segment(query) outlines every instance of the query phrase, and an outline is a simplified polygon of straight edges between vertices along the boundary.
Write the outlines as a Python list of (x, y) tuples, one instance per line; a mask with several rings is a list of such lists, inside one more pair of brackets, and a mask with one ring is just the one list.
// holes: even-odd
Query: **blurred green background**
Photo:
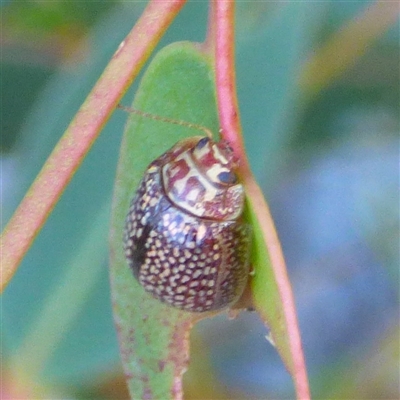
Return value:
[[(341, 73), (312, 89), (331, 60), (311, 74), (305, 73), (309, 61), (316, 58), (339, 30), (362, 17), (372, 2), (249, 2), (237, 3), (237, 71), (238, 91), (245, 141), (252, 167), (269, 201), (284, 250), (295, 295), (313, 397), (317, 399), (393, 399), (399, 397), (399, 109), (399, 21), (393, 21), (382, 34), (376, 34), (360, 56), (346, 66)], [(43, 387), (43, 398), (109, 399), (126, 398), (111, 311), (108, 277), (107, 235), (111, 196), (121, 136), (127, 115), (116, 111), (61, 199), (2, 298), (1, 318), (3, 389), (12, 386), (15, 393), (34, 382)], [(1, 203), (3, 227), (122, 39), (134, 24), (146, 4), (138, 2), (53, 2), (3, 1), (1, 7)], [(255, 314), (248, 313), (231, 322), (225, 315), (199, 324), (192, 335), (192, 361), (185, 379), (185, 397), (203, 399), (293, 399), (293, 383), (272, 346), (265, 340), (266, 330)], [(189, 2), (164, 37), (160, 46), (179, 40), (204, 41), (207, 19), (207, 2)], [(334, 60), (353, 50), (340, 41), (333, 48)], [(378, 11), (366, 25), (367, 32), (386, 18)], [(123, 101), (129, 105), (134, 93), (135, 84)]]

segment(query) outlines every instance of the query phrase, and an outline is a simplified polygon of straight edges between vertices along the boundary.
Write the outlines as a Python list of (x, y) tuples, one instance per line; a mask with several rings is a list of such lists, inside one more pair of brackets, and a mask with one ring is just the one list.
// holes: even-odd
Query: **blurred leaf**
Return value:
[[(71, 182), (23, 262), (18, 272), (2, 296), (3, 312), (3, 323), (2, 327), (4, 356), (11, 356), (30, 333), (33, 325), (40, 317), (50, 294), (71, 266), (70, 262), (76, 251), (85, 241), (100, 208), (110, 202), (120, 141), (124, 120), (122, 113), (117, 113), (109, 122)], [(15, 173), (13, 183), (18, 186), (14, 198), (3, 206), (4, 223), (20, 200), (50, 152), (115, 50), (138, 16), (135, 10), (121, 8), (104, 20), (90, 40), (93, 50), (90, 58), (78, 70), (66, 69), (59, 72), (40, 95), (29, 117), (25, 119), (19, 142), (15, 149)], [(68, 385), (79, 384), (118, 360), (118, 351), (112, 319), (109, 291), (109, 281), (107, 269), (107, 254), (104, 253), (99, 277), (95, 285), (89, 288), (88, 296), (75, 319), (62, 323), (60, 329), (63, 333), (62, 341), (52, 349), (51, 357), (46, 361), (44, 375), (40, 378), (56, 383), (61, 382)], [(92, 262), (81, 266), (88, 269), (97, 268), (98, 251), (94, 250)], [(76, 299), (71, 293), (64, 307), (72, 307)], [(108, 249), (107, 240), (103, 237), (98, 244), (100, 249)], [(104, 219), (103, 232), (108, 232), (108, 221)], [(41, 340), (47, 341), (46, 332), (42, 332)]]
[(315, 396), (320, 398), (343, 399), (395, 399), (399, 398), (399, 374), (400, 368), (399, 359), (399, 325), (393, 324), (390, 328), (383, 331), (381, 336), (377, 338), (372, 347), (368, 347), (361, 352), (354, 351), (349, 354), (343, 354), (341, 358), (336, 362), (325, 365), (313, 379), (315, 392)]
[[(164, 305), (147, 294), (135, 279), (126, 262), (122, 244), (122, 236), (126, 214), (133, 194), (148, 164), (167, 150), (178, 141), (186, 137), (196, 136), (199, 132), (189, 128), (133, 116), (130, 121), (123, 139), (115, 188), (111, 234), (111, 278), (115, 318), (121, 349), (122, 357), (131, 395), (135, 398), (175, 398), (180, 392), (180, 378), (186, 367), (188, 356), (188, 337), (193, 315)], [(214, 132), (218, 131), (212, 69), (208, 61), (191, 43), (177, 43), (164, 48), (155, 58), (149, 67), (140, 85), (134, 104), (136, 109), (162, 116), (197, 123), (210, 128)]]
[(115, 2), (102, 2), (96, 1), (92, 2), (40, 1), (36, 2), (23, 0), (11, 2), (2, 9), (2, 57), (3, 61), (19, 65), (37, 65), (49, 67), (53, 67), (65, 60), (70, 63), (75, 63), (87, 54), (86, 41), (86, 35), (93, 25), (108, 12), (119, 5)]
[(270, 13), (258, 14), (258, 23), (244, 29), (239, 15), (237, 49), (237, 77), (238, 93), (245, 141), (249, 160), (256, 178), (263, 187), (277, 179), (277, 170), (284, 159), (285, 146), (292, 133), (292, 128), (296, 121), (299, 109), (296, 103), (299, 95), (298, 78), (302, 68), (302, 63), (309, 51), (316, 31), (329, 3), (293, 2), (284, 2), (276, 5)]
[[(107, 198), (97, 211), (95, 218), (84, 239), (71, 255), (71, 259), (68, 263), (69, 267), (59, 281), (58, 285), (54, 285), (45, 302), (45, 306), (40, 315), (32, 324), (29, 334), (25, 337), (16, 354), (13, 355), (13, 370), (21, 372), (21, 376), (26, 375), (30, 378), (31, 396), (35, 393), (34, 382), (39, 382), (39, 378), (47, 362), (51, 357), (54, 350), (62, 341), (66, 331), (74, 322), (91, 295), (94, 288), (99, 282), (107, 253), (104, 243), (107, 236), (106, 230), (110, 209), (110, 203)], [(45, 334), (47, 340), (41, 340)], [(70, 301), (71, 297), (75, 301)]]
[(300, 83), (308, 96), (312, 96), (318, 93), (325, 87), (330, 84), (347, 69), (351, 68), (362, 55), (367, 51), (369, 46), (374, 42), (399, 20), (399, 7), (397, 3), (393, 2), (385, 2), (377, 1), (362, 10), (362, 12), (353, 19), (347, 23), (329, 39), (325, 45), (321, 48), (307, 61), (301, 78)]
[(2, 106), (0, 110), (0, 130), (2, 137), (0, 143), (0, 152), (6, 152), (10, 150), (18, 138), (18, 134), (21, 128), (24, 114), (38, 94), (46, 80), (50, 77), (52, 71), (50, 69), (37, 66), (17, 65), (1, 62), (2, 83), (1, 92), (2, 98), (7, 100), (2, 102)]
[(2, 11), (2, 27), (8, 35), (15, 35), (13, 36), (25, 35), (29, 32), (31, 39), (44, 35), (53, 35), (62, 32), (68, 35), (68, 30), (77, 29), (82, 32), (88, 29), (92, 23), (93, 23), (112, 7), (116, 4), (112, 2), (67, 2), (63, 1), (43, 2), (35, 2), (23, 0), (9, 2)]

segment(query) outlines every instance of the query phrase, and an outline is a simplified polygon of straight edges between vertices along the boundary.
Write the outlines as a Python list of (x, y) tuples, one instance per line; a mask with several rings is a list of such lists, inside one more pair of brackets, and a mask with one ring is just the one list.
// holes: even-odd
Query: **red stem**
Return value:
[(228, 141), (235, 153), (241, 160), (240, 170), (242, 178), (251, 175), (250, 168), (247, 159), (242, 138), (238, 104), (236, 92), (234, 60), (234, 1), (230, 0), (217, 0), (215, 3), (215, 22), (216, 26), (215, 55), (217, 98), (220, 125), (222, 138)]
[(20, 262), (38, 233), (80, 164), (92, 145), (117, 104), (140, 70), (157, 44), (162, 35), (185, 3), (185, 0), (152, 0), (137, 23), (120, 46), (100, 78), (48, 159), (8, 224), (1, 238), (1, 273), (0, 292), (2, 291), (15, 272)]
[(282, 304), (292, 360), (285, 360), (286, 362), (291, 361), (288, 367), (293, 377), (298, 399), (306, 400), (310, 398), (308, 383), (300, 336), (292, 291), (288, 278), (283, 254), (272, 217), (261, 190), (252, 175), (246, 155), (242, 138), (236, 90), (234, 56), (234, 0), (215, 0), (215, 14), (212, 22), (216, 24), (215, 31), (215, 56), (217, 96), (220, 124), (223, 138), (228, 141), (241, 161), (239, 173), (244, 182), (247, 194), (259, 221), (270, 257)]

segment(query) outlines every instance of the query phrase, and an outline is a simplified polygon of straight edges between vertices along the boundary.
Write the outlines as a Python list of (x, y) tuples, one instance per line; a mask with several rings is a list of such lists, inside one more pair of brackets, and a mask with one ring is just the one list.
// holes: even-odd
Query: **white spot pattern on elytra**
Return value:
[(165, 194), (161, 181), (161, 166), (155, 162), (148, 169), (130, 206), (124, 233), (124, 247), (126, 258), (136, 277), (144, 289), (160, 300), (174, 307), (193, 312), (201, 312), (223, 308), (238, 300), (247, 281), (249, 269), (249, 228), (240, 221), (218, 221), (202, 219), (200, 223), (198, 217), (193, 216), (174, 206)]

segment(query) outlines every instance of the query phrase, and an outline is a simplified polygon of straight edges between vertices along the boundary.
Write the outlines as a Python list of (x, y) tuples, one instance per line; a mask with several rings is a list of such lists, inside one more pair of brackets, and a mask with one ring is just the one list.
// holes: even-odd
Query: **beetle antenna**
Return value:
[(212, 132), (207, 128), (203, 126), (185, 121), (168, 118), (149, 113), (130, 107), (124, 106), (118, 103), (117, 108), (130, 113), (148, 118), (159, 121), (172, 123), (178, 125), (203, 131), (208, 137), (208, 138), (212, 140)]

